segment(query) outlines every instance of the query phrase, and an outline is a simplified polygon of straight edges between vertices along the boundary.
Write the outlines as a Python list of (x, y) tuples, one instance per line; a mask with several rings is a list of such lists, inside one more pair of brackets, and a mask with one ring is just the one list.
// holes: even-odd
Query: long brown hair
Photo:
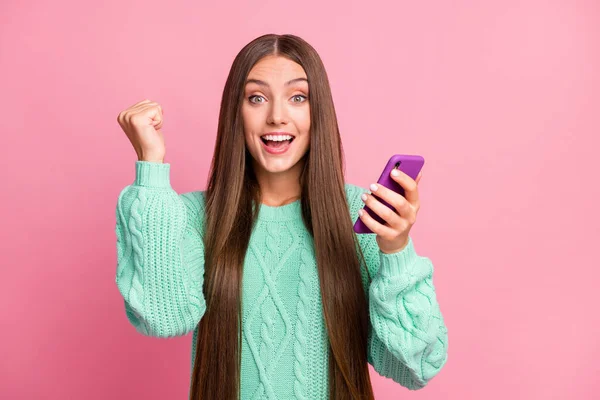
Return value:
[(313, 237), (325, 320), (329, 341), (329, 393), (331, 399), (373, 399), (367, 360), (368, 308), (360, 271), (364, 259), (352, 227), (345, 192), (343, 151), (330, 87), (324, 65), (314, 48), (298, 36), (269, 34), (257, 38), (245, 46), (235, 58), (224, 88), (219, 117), (217, 137), (205, 198), (205, 270), (204, 293), (208, 307), (199, 325), (190, 393), (190, 399), (232, 400), (239, 398), (241, 355), (241, 285), (243, 264), (260, 203), (260, 190), (245, 143), (241, 111), (245, 82), (252, 67), (265, 56), (274, 55), (286, 57), (302, 66), (309, 80), (311, 125), (310, 130), (310, 148), (304, 156), (304, 168), (300, 177), (302, 218), (307, 229)]

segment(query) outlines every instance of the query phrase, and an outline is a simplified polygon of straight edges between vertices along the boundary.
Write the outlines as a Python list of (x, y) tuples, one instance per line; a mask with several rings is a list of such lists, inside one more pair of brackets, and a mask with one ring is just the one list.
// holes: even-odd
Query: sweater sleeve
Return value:
[[(368, 339), (368, 361), (379, 374), (393, 380), (411, 390), (421, 389), (440, 371), (447, 361), (448, 341), (447, 329), (437, 300), (433, 280), (433, 265), (429, 258), (417, 255), (412, 238), (402, 251), (392, 254), (387, 254), (380, 251), (374, 234), (359, 234), (358, 239), (372, 280), (366, 287), (369, 304), (370, 328)], [(356, 187), (352, 194), (350, 207), (354, 222), (358, 216), (358, 210), (364, 206), (359, 196), (367, 190)]]
[(203, 229), (204, 203), (201, 191), (178, 195), (170, 184), (170, 164), (141, 161), (136, 161), (136, 173), (134, 183), (125, 187), (119, 195), (116, 208), (117, 265), (115, 282), (123, 298), (127, 318), (137, 331), (147, 336), (168, 337), (185, 335), (195, 329), (206, 310), (206, 302), (203, 294), (204, 262)]

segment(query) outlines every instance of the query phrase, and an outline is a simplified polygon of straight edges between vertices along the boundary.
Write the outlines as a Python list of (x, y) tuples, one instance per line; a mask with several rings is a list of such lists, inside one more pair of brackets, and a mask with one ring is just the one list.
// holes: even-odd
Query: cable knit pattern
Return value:
[(312, 257), (307, 249), (303, 248), (301, 254), (301, 266), (299, 270), (299, 275), (300, 281), (298, 288), (297, 317), (295, 335), (296, 333), (296, 341), (294, 345), (294, 371), (296, 380), (294, 383), (294, 394), (297, 399), (308, 400), (307, 393), (306, 393), (308, 385), (306, 374), (307, 364), (306, 353), (308, 336), (310, 304), (312, 297), (310, 280), (311, 272), (311, 268), (314, 264)]
[(142, 220), (139, 210), (144, 209), (146, 202), (146, 197), (142, 191), (133, 202), (131, 216), (128, 222), (128, 227), (131, 234), (132, 261), (135, 265), (132, 281), (129, 303), (130, 312), (134, 315), (139, 324), (139, 328), (146, 336), (149, 332), (149, 328), (140, 316), (144, 314), (143, 305), (143, 298), (139, 298), (143, 295), (143, 254), (142, 250), (143, 246), (143, 239), (141, 230)]
[(125, 302), (126, 314), (129, 320), (140, 333), (150, 336), (171, 337), (186, 334), (196, 327), (207, 307), (202, 293), (204, 253), (198, 222), (200, 211), (195, 216), (190, 210), (195, 206), (185, 204), (198, 201), (194, 194), (178, 195), (170, 186), (168, 179), (168, 166), (156, 163), (136, 162), (136, 181), (122, 190), (119, 196), (116, 212), (117, 251), (118, 257), (117, 263), (116, 284)]
[[(430, 259), (416, 255), (412, 237), (402, 251), (392, 254), (385, 254), (379, 250), (374, 234), (359, 235), (359, 239), (372, 279), (369, 289), (369, 305), (371, 328), (369, 335), (368, 350), (369, 361), (377, 372), (383, 376), (390, 378), (411, 390), (421, 389), (439, 372), (447, 360), (448, 334), (437, 300), (432, 279), (433, 267)], [(350, 197), (350, 211), (355, 215), (364, 204), (360, 199), (361, 188), (352, 187)]]
[[(324, 399), (328, 397), (328, 340), (322, 312), (322, 305), (313, 241), (303, 224), (300, 200), (280, 207), (261, 205), (244, 263), (242, 285), (242, 348), (240, 399)], [(116, 284), (123, 297), (127, 319), (141, 334), (159, 337), (183, 336), (193, 331), (190, 368), (193, 372), (198, 325), (207, 308), (202, 290), (204, 277), (204, 192), (198, 191), (178, 195), (170, 186), (170, 164), (137, 161), (135, 181), (120, 191), (116, 211), (117, 263)], [(368, 297), (371, 326), (368, 339), (368, 360), (377, 372), (410, 389), (421, 388), (440, 371), (447, 358), (447, 333), (435, 294), (432, 278), (433, 267), (429, 259), (416, 255), (412, 240), (400, 253), (388, 255), (379, 252), (373, 233), (358, 236), (372, 282), (363, 270), (364, 289)], [(364, 206), (359, 196), (366, 190), (346, 183), (350, 219), (356, 221), (358, 209)]]

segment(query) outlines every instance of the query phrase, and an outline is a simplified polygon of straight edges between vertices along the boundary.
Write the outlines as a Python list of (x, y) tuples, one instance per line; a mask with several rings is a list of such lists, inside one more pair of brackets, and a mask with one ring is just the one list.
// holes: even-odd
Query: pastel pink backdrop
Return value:
[(323, 2), (195, 2), (125, 1), (90, 2), (55, 0), (29, 4), (5, 0), (0, 7), (0, 104), (2, 127), (2, 182), (0, 399), (183, 399), (188, 391), (191, 335), (169, 340), (143, 337), (129, 324), (114, 279), (116, 265), (115, 206), (120, 189), (133, 182), (136, 155), (115, 119), (121, 110), (147, 97), (165, 107), (166, 162), (171, 162), (173, 188), (179, 192), (204, 189), (215, 138), (220, 97), (233, 57), (247, 42), (264, 33), (294, 33), (308, 40), (320, 53), (329, 74), (345, 148), (348, 181), (366, 187), (377, 178), (385, 160), (394, 152), (424, 155), (426, 162), (420, 188), (422, 208), (412, 232), (418, 253), (432, 258), (438, 299), (449, 330), (449, 360), (439, 375), (423, 390), (411, 392), (371, 370), (377, 399), (600, 399), (598, 283), (599, 279), (598, 149), (600, 90), (600, 7), (597, 1)]

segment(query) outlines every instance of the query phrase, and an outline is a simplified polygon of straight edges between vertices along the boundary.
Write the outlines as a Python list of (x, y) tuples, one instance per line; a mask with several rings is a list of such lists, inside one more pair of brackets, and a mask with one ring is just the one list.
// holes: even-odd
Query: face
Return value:
[(278, 56), (269, 56), (260, 60), (250, 71), (247, 79), (242, 110), (246, 145), (253, 158), (256, 175), (299, 172), (302, 167), (300, 161), (308, 149), (310, 142), (309, 132), (310, 128), (309, 88), (305, 71), (300, 65), (284, 57)]

